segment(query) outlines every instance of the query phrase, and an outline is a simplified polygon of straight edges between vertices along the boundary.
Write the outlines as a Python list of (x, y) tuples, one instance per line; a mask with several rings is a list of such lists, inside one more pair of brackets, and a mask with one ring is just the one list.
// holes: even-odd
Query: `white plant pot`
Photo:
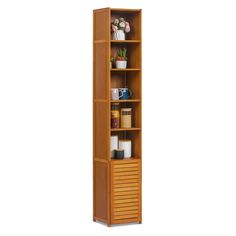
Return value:
[(110, 62), (110, 71), (112, 68), (112, 62)]
[(125, 69), (127, 66), (127, 61), (116, 61), (116, 68), (121, 69)]
[(115, 32), (113, 32), (112, 37), (113, 40), (125, 40), (125, 34), (123, 30), (118, 30)]

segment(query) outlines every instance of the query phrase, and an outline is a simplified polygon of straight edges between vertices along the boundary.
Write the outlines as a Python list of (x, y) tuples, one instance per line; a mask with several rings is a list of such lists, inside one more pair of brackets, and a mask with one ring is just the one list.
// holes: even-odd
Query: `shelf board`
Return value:
[(118, 103), (131, 102), (141, 102), (141, 100), (139, 99), (129, 99), (127, 100), (112, 100), (109, 102), (114, 103)]
[(109, 42), (114, 43), (139, 43), (142, 41), (140, 40), (112, 40)]
[(110, 9), (112, 13), (115, 12), (121, 12), (119, 11), (124, 12), (126, 13), (127, 12), (139, 12), (142, 10), (140, 9), (133, 9), (119, 8), (110, 8)]
[(140, 68), (130, 68), (122, 69), (112, 68), (111, 71), (140, 71)]
[[(110, 40), (110, 43), (140, 43), (143, 41), (139, 40)], [(94, 40), (94, 43), (106, 43), (109, 41), (107, 40)]]
[(140, 158), (130, 157), (131, 158), (117, 159), (112, 159), (109, 161), (116, 162), (127, 162), (125, 161), (129, 162), (128, 161), (136, 160), (140, 160)]
[(138, 131), (142, 129), (140, 128), (114, 128), (116, 129), (112, 128), (111, 129), (112, 132), (117, 131)]

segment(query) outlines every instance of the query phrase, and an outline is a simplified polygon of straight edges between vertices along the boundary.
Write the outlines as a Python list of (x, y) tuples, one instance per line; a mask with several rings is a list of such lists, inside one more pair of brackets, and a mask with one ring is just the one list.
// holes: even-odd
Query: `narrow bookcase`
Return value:
[[(124, 9), (102, 8), (93, 11), (93, 220), (102, 222), (110, 226), (114, 224), (119, 224), (135, 222), (142, 223), (142, 48), (141, 9)], [(111, 105), (118, 102), (122, 108), (128, 107), (132, 109), (132, 127), (128, 128), (111, 128)], [(111, 158), (110, 147), (110, 139), (111, 135), (117, 135), (119, 139), (129, 139), (132, 143), (132, 157), (120, 160)], [(112, 40), (111, 33), (111, 20), (118, 17), (124, 17), (130, 23), (131, 31), (126, 36), (126, 40)], [(128, 64), (126, 69), (110, 68), (110, 58), (114, 51), (124, 47), (127, 49)], [(122, 100), (111, 100), (110, 95), (111, 88), (123, 88), (126, 87), (130, 88), (133, 94), (130, 99)]]

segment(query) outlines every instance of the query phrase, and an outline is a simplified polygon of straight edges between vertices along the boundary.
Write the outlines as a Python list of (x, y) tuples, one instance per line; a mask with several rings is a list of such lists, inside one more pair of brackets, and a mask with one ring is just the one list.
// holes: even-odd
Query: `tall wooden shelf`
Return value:
[[(136, 222), (141, 224), (142, 220), (142, 177), (142, 85), (142, 44), (141, 21), (141, 9), (124, 9), (102, 8), (93, 11), (93, 220), (102, 222), (108, 225)], [(120, 102), (121, 107), (132, 107), (132, 128), (124, 128), (112, 129), (110, 121), (111, 117), (111, 105), (115, 102)], [(120, 160), (111, 159), (110, 154), (110, 135), (116, 135), (121, 139), (130, 139), (132, 142), (132, 158)], [(111, 40), (111, 20), (117, 17), (123, 17), (130, 22), (131, 32), (126, 35), (126, 40)], [(128, 55), (128, 65), (127, 69), (118, 69), (114, 68), (110, 69), (110, 57), (119, 47), (126, 47)], [(111, 101), (110, 96), (110, 88), (126, 87), (131, 89), (133, 93), (132, 99)]]

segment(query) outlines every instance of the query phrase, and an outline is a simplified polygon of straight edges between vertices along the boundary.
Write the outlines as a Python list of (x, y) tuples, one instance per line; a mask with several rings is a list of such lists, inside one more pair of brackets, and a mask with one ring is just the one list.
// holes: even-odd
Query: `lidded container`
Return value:
[(119, 128), (120, 126), (120, 114), (119, 103), (113, 103), (111, 109), (111, 128)]
[(121, 108), (121, 128), (131, 128), (132, 126), (132, 108)]

